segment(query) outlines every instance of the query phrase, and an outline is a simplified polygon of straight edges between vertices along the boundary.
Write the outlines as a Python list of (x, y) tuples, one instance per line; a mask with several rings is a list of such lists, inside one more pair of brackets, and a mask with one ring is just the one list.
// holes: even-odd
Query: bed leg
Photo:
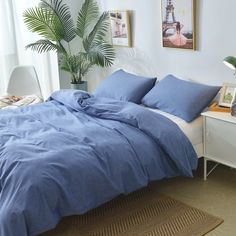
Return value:
[(207, 179), (207, 158), (203, 157), (204, 159), (204, 181), (208, 180)]

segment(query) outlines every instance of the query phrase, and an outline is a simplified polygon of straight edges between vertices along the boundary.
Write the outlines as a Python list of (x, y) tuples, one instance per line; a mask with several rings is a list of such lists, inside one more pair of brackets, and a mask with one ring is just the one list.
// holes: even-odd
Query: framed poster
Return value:
[(162, 41), (163, 47), (188, 49), (195, 50), (195, 0), (161, 0), (161, 4), (162, 26)]
[(118, 11), (109, 11), (111, 28), (112, 40), (112, 44), (118, 46), (132, 47), (131, 46), (131, 34), (130, 25), (129, 12), (125, 10), (123, 11)]
[(224, 83), (222, 88), (221, 90), (221, 94), (219, 102), (219, 106), (230, 107), (231, 107), (233, 102), (235, 98), (236, 88), (236, 84)]

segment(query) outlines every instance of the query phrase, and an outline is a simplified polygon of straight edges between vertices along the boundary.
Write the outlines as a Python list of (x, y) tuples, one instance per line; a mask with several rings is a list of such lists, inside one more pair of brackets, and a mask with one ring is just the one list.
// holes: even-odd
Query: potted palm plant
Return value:
[[(83, 81), (83, 78), (94, 65), (104, 67), (111, 66), (115, 58), (115, 53), (113, 47), (106, 40), (106, 36), (109, 29), (109, 16), (108, 12), (103, 12), (100, 16), (97, 2), (93, 0), (85, 0), (78, 14), (76, 25), (74, 24), (69, 7), (61, 0), (41, 0), (37, 7), (27, 9), (23, 15), (25, 24), (30, 31), (37, 34), (43, 38), (26, 46), (26, 49), (30, 49), (39, 53), (50, 51), (56, 51), (59, 55), (59, 67), (66, 72), (70, 73), (72, 88), (87, 90), (87, 82)], [(71, 41), (78, 37), (78, 50), (71, 50)]]

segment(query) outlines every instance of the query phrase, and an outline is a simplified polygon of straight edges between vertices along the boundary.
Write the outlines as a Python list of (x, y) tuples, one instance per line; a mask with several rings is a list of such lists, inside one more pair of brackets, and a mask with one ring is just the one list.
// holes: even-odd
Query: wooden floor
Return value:
[(176, 178), (157, 182), (150, 185), (154, 188), (157, 188), (160, 192), (168, 195), (174, 197), (174, 198), (197, 208), (207, 211), (207, 212), (224, 219), (224, 223), (207, 235), (210, 236), (236, 236), (236, 170), (221, 165), (209, 176), (207, 181), (203, 181), (203, 171), (202, 173), (203, 165), (201, 160), (198, 169), (193, 179), (183, 178)]

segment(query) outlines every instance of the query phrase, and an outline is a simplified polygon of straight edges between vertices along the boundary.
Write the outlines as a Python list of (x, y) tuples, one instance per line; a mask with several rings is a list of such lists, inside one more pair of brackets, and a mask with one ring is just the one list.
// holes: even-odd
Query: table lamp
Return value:
[[(223, 61), (223, 63), (231, 69), (235, 71), (235, 75), (236, 73), (236, 58), (232, 56), (230, 56), (226, 57)], [(231, 111), (231, 115), (234, 116), (236, 116), (236, 97), (234, 97), (234, 101), (232, 101)]]
[(231, 69), (235, 71), (236, 73), (236, 58), (232, 56), (230, 56), (226, 57), (223, 61), (223, 63)]

